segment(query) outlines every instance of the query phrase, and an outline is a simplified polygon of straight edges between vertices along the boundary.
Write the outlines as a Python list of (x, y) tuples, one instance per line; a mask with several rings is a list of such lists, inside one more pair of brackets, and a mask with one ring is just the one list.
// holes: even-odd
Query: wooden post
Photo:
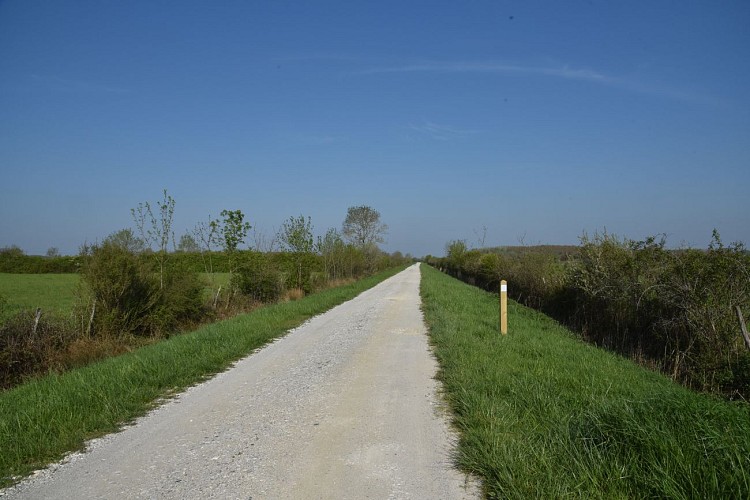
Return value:
[(96, 299), (94, 299), (92, 307), (92, 309), (89, 321), (87, 331), (87, 337), (90, 338), (92, 330), (93, 322), (95, 316), (96, 306)]
[(41, 308), (37, 308), (36, 311), (34, 324), (32, 330), (32, 336), (35, 336), (37, 331), (38, 326), (41, 316), (42, 312)]
[(214, 299), (213, 304), (213, 308), (216, 309), (217, 305), (217, 304), (221, 290), (221, 288), (223, 287), (219, 286)]
[(501, 280), (500, 285), (500, 331), (502, 335), (507, 335), (507, 284), (506, 280)]
[(740, 306), (736, 306), (736, 311), (740, 324), (741, 331), (747, 348), (750, 349), (750, 335), (748, 332), (742, 313)]

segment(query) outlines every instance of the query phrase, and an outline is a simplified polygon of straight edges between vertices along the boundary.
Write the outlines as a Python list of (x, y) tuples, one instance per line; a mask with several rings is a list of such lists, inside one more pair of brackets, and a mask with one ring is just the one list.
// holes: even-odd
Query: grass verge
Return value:
[(148, 411), (159, 399), (182, 390), (226, 369), (230, 364), (310, 318), (350, 299), (405, 268), (399, 267), (342, 287), (329, 289), (297, 301), (266, 306), (248, 314), (205, 326), (194, 332), (177, 336), (132, 352), (58, 375), (49, 375), (0, 393), (0, 487), (9, 485), (21, 477), (62, 457), (65, 453), (82, 448), (86, 440), (118, 429), (123, 424)]
[(487, 498), (579, 497), (594, 498), (750, 498), (750, 406), (743, 403), (732, 403), (684, 389), (662, 376), (639, 367), (629, 361), (579, 341), (569, 331), (542, 314), (509, 301), (509, 335), (499, 336), (497, 297), (422, 265), (421, 291), (425, 318), (441, 369), (440, 374), (460, 435), (457, 460), (463, 469), (481, 476)]

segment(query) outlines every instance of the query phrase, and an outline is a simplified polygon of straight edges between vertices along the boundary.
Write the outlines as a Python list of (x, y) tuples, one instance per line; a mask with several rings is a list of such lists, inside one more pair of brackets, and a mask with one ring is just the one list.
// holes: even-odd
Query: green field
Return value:
[(7, 310), (5, 314), (11, 314), (22, 309), (34, 309), (38, 307), (45, 311), (51, 311), (55, 313), (67, 313), (73, 308), (75, 298), (74, 292), (79, 282), (79, 274), (16, 274), (0, 273), (0, 295), (4, 297), (7, 302)]
[[(4, 297), (7, 302), (6, 311), (0, 311), (0, 319), (23, 309), (34, 309), (38, 307), (45, 311), (60, 314), (66, 314), (70, 312), (75, 302), (75, 290), (80, 280), (80, 274), (18, 274), (0, 273), (0, 296)], [(229, 273), (215, 273), (211, 276), (204, 273), (200, 273), (206, 285), (206, 294), (210, 294), (212, 279), (215, 286), (227, 287), (229, 280)]]
[(460, 435), (458, 460), (462, 468), (481, 477), (488, 498), (750, 498), (750, 404), (728, 402), (690, 391), (627, 360), (579, 341), (572, 333), (541, 313), (509, 302), (508, 336), (498, 335), (498, 296), (465, 284), (423, 264), (422, 296), (425, 318), (441, 369), (440, 374)]

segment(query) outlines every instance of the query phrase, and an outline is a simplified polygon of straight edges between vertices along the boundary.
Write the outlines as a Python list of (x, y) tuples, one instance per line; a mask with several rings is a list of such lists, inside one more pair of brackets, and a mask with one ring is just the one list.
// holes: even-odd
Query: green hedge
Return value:
[(44, 274), (53, 273), (58, 274), (71, 273), (75, 273), (80, 270), (82, 263), (82, 259), (78, 256), (67, 256), (55, 257), (33, 256), (10, 252), (0, 252), (0, 272), (4, 273), (27, 274)]

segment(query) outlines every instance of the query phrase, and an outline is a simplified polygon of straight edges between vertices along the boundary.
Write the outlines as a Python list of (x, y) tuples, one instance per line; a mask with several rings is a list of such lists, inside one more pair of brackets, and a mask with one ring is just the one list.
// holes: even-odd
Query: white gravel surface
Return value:
[(0, 491), (3, 498), (176, 498), (311, 499), (418, 498), (431, 499), (478, 498), (478, 485), (450, 465), (454, 441), (434, 378), (438, 366), (431, 354), (419, 305), (419, 270), (417, 264), (346, 303), (311, 320), (279, 340), (237, 363), (233, 368), (189, 390), (118, 433), (90, 442), (85, 453), (75, 454), (10, 489)]

